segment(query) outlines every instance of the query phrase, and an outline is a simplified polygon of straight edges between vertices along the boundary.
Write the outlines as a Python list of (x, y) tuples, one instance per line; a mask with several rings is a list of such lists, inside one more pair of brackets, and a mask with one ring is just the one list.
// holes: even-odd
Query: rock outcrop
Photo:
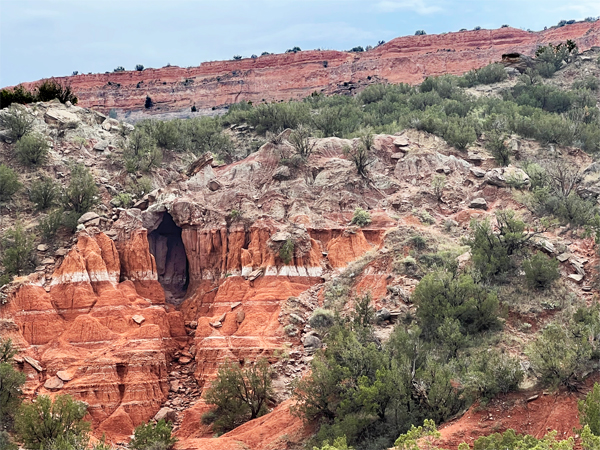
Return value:
[[(8, 296), (0, 311), (0, 318), (14, 325), (8, 333), (25, 356), (20, 368), (28, 375), (24, 393), (29, 395), (55, 393), (70, 394), (88, 404), (94, 428), (109, 435), (114, 440), (126, 440), (136, 425), (153, 417), (160, 408), (168, 393), (167, 366), (171, 354), (188, 341), (181, 313), (166, 307), (161, 287), (157, 281), (154, 259), (149, 252), (144, 230), (136, 230), (132, 239), (120, 247), (103, 233), (89, 229), (79, 233), (76, 245), (69, 251), (45, 288), (34, 282), (26, 282)], [(144, 321), (136, 320), (141, 315)]]
[[(70, 84), (79, 99), (79, 105), (107, 111), (112, 108), (120, 110), (143, 110), (146, 96), (150, 95), (155, 105), (154, 110), (189, 110), (194, 105), (199, 109), (238, 102), (244, 100), (255, 102), (297, 99), (305, 97), (316, 91), (325, 93), (342, 92), (349, 93), (372, 82), (419, 83), (427, 76), (446, 74), (460, 74), (501, 60), (503, 54), (516, 52), (532, 56), (539, 45), (561, 42), (571, 39), (583, 50), (600, 45), (600, 22), (582, 22), (538, 32), (529, 32), (509, 27), (493, 30), (454, 32), (441, 35), (410, 36), (397, 38), (368, 52), (354, 53), (335, 51), (308, 51), (264, 56), (233, 61), (208, 62), (192, 68), (169, 67), (113, 73), (78, 75), (58, 79)], [(30, 86), (37, 83), (25, 83)]]

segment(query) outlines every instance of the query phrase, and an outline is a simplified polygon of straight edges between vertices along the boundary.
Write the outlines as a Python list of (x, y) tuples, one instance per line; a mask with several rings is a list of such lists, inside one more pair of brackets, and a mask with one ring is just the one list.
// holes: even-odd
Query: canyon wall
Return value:
[(157, 280), (154, 259), (149, 253), (145, 230), (135, 230), (119, 246), (99, 230), (90, 229), (79, 233), (76, 245), (69, 251), (51, 277), (35, 279), (37, 274), (33, 274), (9, 294), (0, 310), (3, 331), (2, 337), (11, 337), (20, 351), (16, 360), (20, 369), (28, 375), (24, 390), (27, 396), (58, 393), (71, 395), (89, 405), (88, 412), (95, 429), (106, 433), (114, 440), (127, 439), (136, 425), (153, 417), (168, 395), (167, 366), (173, 353), (180, 349), (187, 341), (182, 314), (165, 305), (163, 291)]
[[(499, 29), (455, 32), (438, 35), (410, 36), (397, 38), (368, 52), (358, 53), (314, 50), (264, 56), (233, 61), (206, 62), (197, 67), (181, 68), (176, 66), (114, 73), (81, 75), (59, 78), (61, 82), (70, 83), (79, 100), (79, 105), (107, 111), (112, 108), (125, 111), (144, 110), (146, 96), (150, 95), (155, 105), (149, 113), (189, 109), (194, 105), (198, 108), (209, 108), (241, 101), (266, 102), (303, 98), (316, 91), (327, 93), (347, 91), (354, 85), (362, 85), (377, 81), (418, 84), (428, 75), (459, 74), (499, 61), (503, 53), (518, 52), (532, 56), (538, 46), (573, 39), (582, 51), (600, 45), (600, 22), (583, 22), (538, 32), (530, 32), (508, 27)], [(25, 83), (29, 88), (37, 83)]]

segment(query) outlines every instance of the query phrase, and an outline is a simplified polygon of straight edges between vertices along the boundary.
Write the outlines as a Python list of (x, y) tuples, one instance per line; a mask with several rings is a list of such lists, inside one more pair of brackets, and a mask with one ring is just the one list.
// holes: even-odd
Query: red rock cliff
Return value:
[(66, 77), (60, 80), (70, 83), (78, 97), (80, 106), (102, 109), (140, 110), (144, 108), (145, 99), (148, 94), (161, 110), (180, 110), (192, 107), (205, 108), (246, 100), (256, 102), (285, 100), (302, 98), (315, 91), (332, 92), (344, 84), (376, 79), (396, 83), (420, 83), (426, 76), (444, 74), (459, 74), (500, 60), (503, 53), (516, 52), (532, 55), (538, 46), (573, 39), (582, 51), (600, 45), (600, 21), (577, 23), (540, 32), (529, 32), (513, 28), (457, 32), (438, 35), (412, 36), (397, 38), (369, 52), (353, 53), (334, 51), (312, 51), (262, 56), (255, 59), (209, 62), (190, 68), (169, 67), (116, 73), (81, 75)]

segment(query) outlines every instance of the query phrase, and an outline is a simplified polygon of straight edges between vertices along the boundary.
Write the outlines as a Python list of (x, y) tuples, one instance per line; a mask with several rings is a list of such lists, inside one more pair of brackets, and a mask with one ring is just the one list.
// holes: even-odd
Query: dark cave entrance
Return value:
[(189, 284), (189, 266), (182, 238), (182, 230), (174, 221), (172, 217), (169, 213), (165, 212), (159, 227), (149, 234), (149, 241), (150, 251), (155, 258), (158, 275), (158, 279), (164, 290), (167, 303), (178, 305), (183, 301)]

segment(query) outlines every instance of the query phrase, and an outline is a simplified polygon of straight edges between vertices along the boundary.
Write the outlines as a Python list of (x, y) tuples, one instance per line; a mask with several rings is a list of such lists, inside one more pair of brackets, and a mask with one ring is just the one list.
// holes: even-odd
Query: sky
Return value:
[(269, 0), (0, 0), (0, 87), (56, 76), (70, 75), (75, 71), (82, 73), (102, 73), (120, 66), (132, 71), (137, 64), (155, 68), (170, 64), (183, 67), (196, 66), (205, 61), (231, 59), (235, 54), (247, 57), (264, 52), (281, 53), (290, 48), (347, 50), (356, 46), (376, 45), (379, 40), (388, 41), (398, 36), (413, 35), (416, 30), (424, 30), (429, 34), (457, 31), (463, 28), (498, 28), (503, 24), (536, 31), (557, 24), (560, 20), (581, 19), (600, 16), (600, 0)]

